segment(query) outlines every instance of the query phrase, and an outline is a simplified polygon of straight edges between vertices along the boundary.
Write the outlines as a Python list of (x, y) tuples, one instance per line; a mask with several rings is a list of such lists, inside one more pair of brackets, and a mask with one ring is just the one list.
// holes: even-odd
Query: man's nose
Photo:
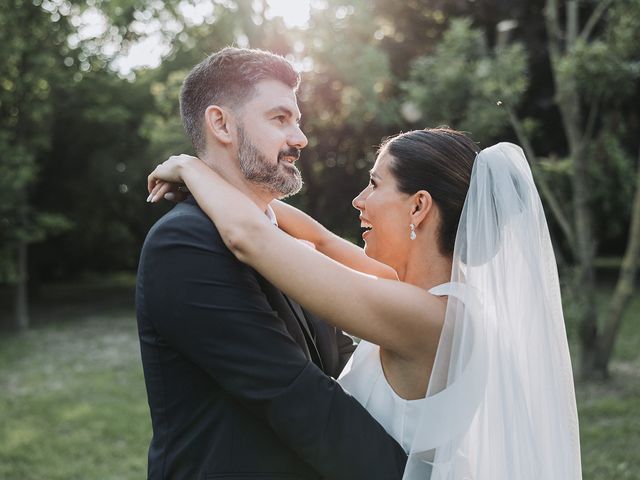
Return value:
[(299, 149), (302, 149), (306, 147), (308, 143), (308, 139), (302, 131), (300, 127), (296, 125), (293, 132), (289, 138), (288, 142), (290, 146), (295, 147)]

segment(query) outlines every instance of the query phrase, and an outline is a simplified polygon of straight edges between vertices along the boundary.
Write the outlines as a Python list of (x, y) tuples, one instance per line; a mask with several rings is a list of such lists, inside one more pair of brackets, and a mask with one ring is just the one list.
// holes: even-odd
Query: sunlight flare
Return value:
[(267, 0), (268, 8), (265, 15), (269, 18), (278, 17), (282, 17), (285, 25), (291, 28), (296, 27), (305, 27), (308, 23), (310, 15), (310, 0)]

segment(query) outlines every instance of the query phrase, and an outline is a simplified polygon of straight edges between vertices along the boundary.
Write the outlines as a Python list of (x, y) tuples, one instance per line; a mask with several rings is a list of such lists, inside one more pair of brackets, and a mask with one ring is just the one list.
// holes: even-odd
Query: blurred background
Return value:
[(139, 251), (149, 226), (173, 205), (147, 205), (145, 179), (151, 169), (172, 154), (193, 152), (181, 127), (177, 99), (183, 77), (206, 55), (227, 45), (264, 48), (287, 56), (304, 75), (298, 98), (309, 143), (299, 163), (306, 183), (302, 193), (290, 200), (341, 235), (358, 242), (360, 228), (351, 200), (366, 183), (377, 146), (384, 136), (411, 129), (446, 125), (467, 131), (482, 148), (498, 141), (512, 141), (524, 147), (545, 205), (559, 265), (579, 403), (584, 479), (640, 479), (640, 300), (636, 278), (640, 249), (640, 0), (151, 0), (3, 0), (0, 4), (0, 479), (132, 479), (146, 476), (146, 451), (151, 434), (136, 333), (133, 293)]

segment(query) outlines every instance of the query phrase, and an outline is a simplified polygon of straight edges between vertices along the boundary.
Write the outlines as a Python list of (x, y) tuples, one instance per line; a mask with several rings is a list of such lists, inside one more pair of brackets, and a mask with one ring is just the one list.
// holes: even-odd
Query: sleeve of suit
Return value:
[[(178, 222), (166, 222), (156, 231), (147, 246), (146, 268), (144, 272), (146, 288), (159, 293), (153, 297), (162, 299), (146, 306), (153, 315), (156, 329), (172, 346), (202, 368), (225, 390), (268, 424), (286, 444), (323, 476), (333, 480), (382, 479), (386, 480), (401, 479), (407, 457), (400, 447), (354, 398), (345, 393), (335, 381), (326, 376), (304, 356), (268, 303), (257, 282), (255, 271), (240, 262), (226, 248), (209, 220), (198, 215), (190, 215)], [(346, 341), (338, 343), (346, 350)]]

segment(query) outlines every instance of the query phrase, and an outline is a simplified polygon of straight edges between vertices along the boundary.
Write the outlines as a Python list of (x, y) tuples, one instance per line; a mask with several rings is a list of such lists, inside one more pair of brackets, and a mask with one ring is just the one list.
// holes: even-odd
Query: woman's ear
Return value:
[(215, 139), (224, 144), (228, 144), (233, 142), (232, 131), (235, 120), (232, 114), (226, 109), (216, 105), (209, 105), (205, 111), (205, 122), (208, 133), (212, 135)]
[(433, 210), (434, 205), (432, 197), (428, 191), (420, 190), (411, 197), (411, 223), (417, 228), (429, 215)]

